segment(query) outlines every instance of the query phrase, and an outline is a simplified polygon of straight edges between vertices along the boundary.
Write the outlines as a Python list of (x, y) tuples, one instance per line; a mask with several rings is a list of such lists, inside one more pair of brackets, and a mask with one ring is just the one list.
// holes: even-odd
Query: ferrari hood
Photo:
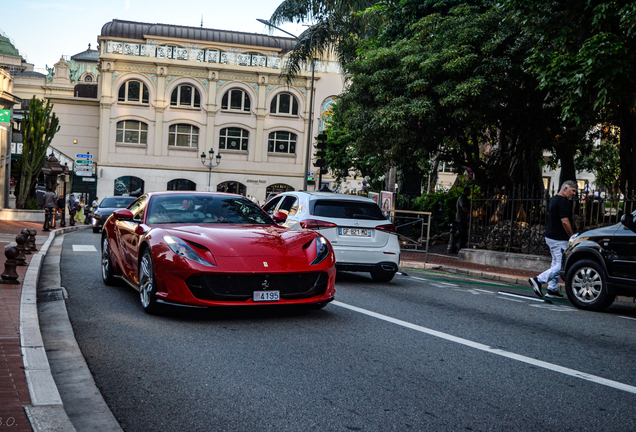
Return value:
[(267, 257), (271, 258), (297, 255), (299, 250), (308, 242), (315, 238), (317, 234), (311, 231), (293, 230), (271, 225), (255, 226), (209, 225), (188, 225), (175, 228), (166, 229), (167, 234), (204, 246), (216, 257)]

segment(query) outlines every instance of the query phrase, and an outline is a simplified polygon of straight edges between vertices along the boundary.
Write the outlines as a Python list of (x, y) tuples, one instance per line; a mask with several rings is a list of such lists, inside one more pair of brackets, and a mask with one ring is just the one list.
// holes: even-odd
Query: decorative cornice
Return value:
[(136, 66), (137, 65), (122, 64), (118, 63), (115, 65), (115, 69), (122, 69), (126, 70), (143, 71), (154, 72), (156, 71), (156, 67)]
[(221, 78), (238, 80), (247, 81), (251, 81), (256, 82), (258, 81), (258, 77), (254, 75), (243, 75), (239, 74), (221, 73), (220, 76)]

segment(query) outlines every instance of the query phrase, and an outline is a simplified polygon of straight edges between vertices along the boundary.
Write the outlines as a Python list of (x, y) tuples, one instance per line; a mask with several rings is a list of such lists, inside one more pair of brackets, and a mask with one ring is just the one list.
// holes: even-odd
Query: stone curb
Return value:
[(34, 431), (76, 431), (64, 410), (63, 404), (58, 390), (53, 378), (41, 335), (37, 307), (37, 286), (44, 259), (55, 237), (58, 235), (90, 227), (81, 225), (53, 230), (46, 241), (40, 248), (39, 252), (32, 257), (23, 281), (20, 303), (20, 336), (25, 374), (31, 400), (31, 405), (24, 408)]

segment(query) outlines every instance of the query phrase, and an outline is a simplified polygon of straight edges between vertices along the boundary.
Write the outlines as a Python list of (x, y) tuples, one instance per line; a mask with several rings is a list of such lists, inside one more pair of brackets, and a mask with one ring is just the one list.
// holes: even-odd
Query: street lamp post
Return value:
[[(315, 62), (312, 57), (311, 66), (311, 84), (309, 108), (309, 114), (307, 136), (306, 150), (304, 170), (303, 181), (303, 191), (307, 191), (307, 180), (309, 169), (309, 163), (311, 156), (311, 145), (312, 125), (313, 107), (314, 85)], [(298, 37), (270, 23), (269, 21), (262, 19), (255, 19), (259, 22), (269, 27), (275, 28), (288, 35), (298, 40)]]
[(201, 153), (201, 163), (209, 169), (208, 184), (208, 190), (211, 185), (211, 173), (213, 168), (219, 166), (221, 161), (221, 155), (219, 154), (216, 155), (216, 164), (214, 164), (214, 150), (210, 148), (207, 157), (205, 153)]

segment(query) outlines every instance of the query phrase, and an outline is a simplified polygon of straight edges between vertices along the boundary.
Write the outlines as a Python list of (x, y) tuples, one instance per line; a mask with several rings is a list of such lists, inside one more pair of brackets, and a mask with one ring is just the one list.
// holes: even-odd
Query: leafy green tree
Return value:
[(511, 18), (520, 24), (526, 33), (537, 36), (537, 40), (529, 53), (530, 69), (538, 76), (539, 88), (550, 91), (550, 95), (558, 98), (564, 118), (583, 124), (586, 111), (593, 110), (599, 112), (613, 124), (620, 128), (620, 189), (626, 192), (636, 189), (636, 132), (636, 2), (628, 0), (605, 1), (599, 0), (564, 1), (548, 0), (502, 0), (502, 6), (510, 11)]
[(23, 150), (21, 158), (21, 168), (19, 186), (16, 196), (16, 207), (22, 209), (26, 207), (29, 196), (34, 187), (37, 180), (37, 176), (46, 158), (46, 152), (54, 136), (60, 128), (58, 119), (52, 111), (53, 106), (48, 99), (45, 106), (44, 101), (34, 96), (29, 103), (29, 108), (25, 113), (22, 125), (23, 129)]
[(575, 160), (578, 170), (586, 170), (594, 173), (596, 178), (596, 188), (603, 186), (610, 190), (615, 191), (619, 190), (620, 172), (620, 153), (618, 143), (618, 132), (608, 124), (598, 128), (594, 136), (599, 141), (598, 145), (593, 146), (589, 152), (579, 152)]
[[(428, 162), (430, 155), (440, 151), (443, 160), (450, 161), (457, 167), (470, 167), (478, 183), (484, 186), (520, 183), (541, 187), (540, 165), (543, 149), (554, 147), (556, 135), (562, 135), (566, 129), (559, 115), (559, 107), (546, 104), (547, 91), (537, 91), (537, 81), (524, 68), (524, 62), (533, 40), (524, 35), (514, 23), (505, 24), (505, 12), (488, 1), (476, 2), (441, 2), (446, 8), (428, 10), (428, 14), (413, 22), (409, 20), (404, 3), (390, 3), (372, 8), (372, 13), (386, 24), (380, 28), (377, 36), (360, 42), (357, 58), (344, 66), (350, 79), (350, 85), (342, 95), (332, 120), (338, 140), (329, 145), (335, 162), (338, 145), (345, 145), (352, 156), (348, 162), (361, 172), (363, 167), (412, 166)], [(568, 156), (573, 159), (573, 149)]]

